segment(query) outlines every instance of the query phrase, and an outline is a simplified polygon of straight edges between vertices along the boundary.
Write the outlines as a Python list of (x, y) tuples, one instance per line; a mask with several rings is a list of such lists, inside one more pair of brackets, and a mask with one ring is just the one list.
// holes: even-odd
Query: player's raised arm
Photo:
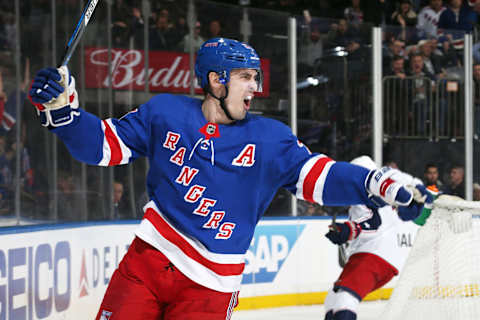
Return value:
[(270, 176), (281, 180), (281, 184), (288, 189), (300, 199), (307, 201), (330, 206), (340, 206), (362, 204), (371, 204), (371, 198), (375, 197), (393, 206), (404, 207), (405, 215), (413, 220), (421, 210), (421, 205), (417, 206), (412, 190), (403, 183), (396, 180), (394, 176), (396, 172), (388, 167), (371, 170), (346, 162), (337, 162), (325, 155), (319, 154), (313, 154), (302, 144), (296, 138), (286, 126), (280, 126), (272, 126), (271, 130), (276, 131), (277, 140), (271, 151), (275, 154), (276, 161), (272, 167), (274, 171)]
[(70, 74), (66, 66), (58, 68), (46, 68), (39, 71), (34, 79), (28, 96), (36, 108), (42, 125), (48, 128), (59, 136), (76, 159), (94, 165), (107, 166), (125, 164), (140, 156), (146, 155), (147, 150), (146, 143), (147, 127), (140, 112), (131, 112), (121, 120), (111, 119), (101, 120), (97, 117), (79, 108), (78, 94), (75, 88), (75, 79)]

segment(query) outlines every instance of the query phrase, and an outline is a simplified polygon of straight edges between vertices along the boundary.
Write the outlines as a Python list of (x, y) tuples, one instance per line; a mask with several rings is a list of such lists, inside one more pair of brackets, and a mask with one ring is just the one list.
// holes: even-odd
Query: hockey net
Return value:
[(470, 202), (456, 197), (442, 196), (435, 201), (433, 211), (426, 224), (419, 229), (413, 246), (389, 302), (380, 319), (385, 320), (409, 320), (413, 319), (438, 320), (456, 319), (467, 320), (480, 319), (480, 202)]

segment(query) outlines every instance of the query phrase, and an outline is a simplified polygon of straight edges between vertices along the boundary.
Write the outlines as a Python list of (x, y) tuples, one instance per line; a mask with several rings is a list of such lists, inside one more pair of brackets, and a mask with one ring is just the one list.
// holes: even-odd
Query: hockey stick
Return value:
[(99, 0), (89, 0), (83, 10), (82, 14), (74, 31), (68, 42), (66, 47), (65, 52), (61, 61), (62, 61), (60, 66), (64, 66), (67, 65), (77, 45), (78, 44), (95, 9)]
[[(338, 245), (338, 261), (339, 265), (343, 268), (347, 262), (348, 258), (347, 257), (346, 250), (347, 244), (340, 244), (342, 245)], [(337, 229), (335, 223), (336, 225), (336, 219), (338, 212), (334, 212), (332, 216), (332, 220), (331, 224), (332, 228)]]

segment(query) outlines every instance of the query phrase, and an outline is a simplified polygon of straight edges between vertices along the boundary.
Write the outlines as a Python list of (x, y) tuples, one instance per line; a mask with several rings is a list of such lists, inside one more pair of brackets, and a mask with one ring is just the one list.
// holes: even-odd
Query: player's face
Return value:
[(254, 96), (254, 92), (258, 90), (258, 85), (256, 81), (257, 71), (252, 69), (237, 69), (230, 72), (230, 80), (228, 84), (229, 93), (226, 102), (227, 107), (233, 119), (237, 120), (241, 120), (245, 118), (246, 114), (250, 108)]

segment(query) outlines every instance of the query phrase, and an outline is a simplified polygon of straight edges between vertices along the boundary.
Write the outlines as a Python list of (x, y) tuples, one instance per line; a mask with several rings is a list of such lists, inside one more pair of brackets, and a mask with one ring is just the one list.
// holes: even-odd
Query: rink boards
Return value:
[[(0, 233), (0, 319), (30, 320), (43, 319), (93, 319), (97, 311), (110, 277), (126, 251), (133, 237), (138, 220), (112, 224), (70, 224), (50, 226), (34, 226), (5, 228)], [(247, 254), (242, 288), (238, 309), (249, 309), (289, 305), (322, 303), (330, 286), (340, 273), (337, 248), (324, 237), (330, 223), (330, 218), (271, 218), (262, 220), (258, 226)], [(399, 254), (408, 254), (417, 228), (412, 224), (406, 224), (404, 229), (397, 235)], [(372, 298), (387, 298), (391, 290), (383, 289)]]

